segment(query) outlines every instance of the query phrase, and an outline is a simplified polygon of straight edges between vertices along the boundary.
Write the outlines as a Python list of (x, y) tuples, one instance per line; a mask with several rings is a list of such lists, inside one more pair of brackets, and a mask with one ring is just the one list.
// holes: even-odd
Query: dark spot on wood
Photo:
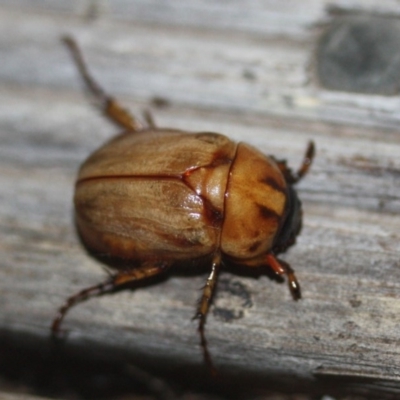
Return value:
[(170, 101), (167, 99), (162, 97), (156, 96), (154, 96), (151, 100), (151, 104), (156, 107), (159, 108), (164, 108), (170, 106)]
[(392, 72), (400, 69), (399, 51), (400, 35), (400, 21), (396, 18), (389, 18), (385, 16), (371, 15), (359, 15), (355, 14), (333, 18), (332, 23), (328, 25), (326, 30), (319, 40), (315, 57), (317, 78), (319, 83), (327, 89), (351, 92), (386, 95), (397, 95), (400, 82), (399, 74)]
[(247, 287), (244, 284), (237, 280), (232, 280), (231, 278), (221, 277), (218, 283), (218, 286), (216, 298), (216, 306), (211, 310), (214, 316), (225, 322), (230, 322), (244, 317), (244, 309), (253, 307), (253, 304), (251, 294)]
[(362, 301), (357, 298), (357, 296), (353, 296), (349, 301), (350, 305), (354, 308), (357, 308), (361, 306), (362, 302)]
[(257, 77), (255, 72), (247, 68), (242, 71), (242, 77), (250, 81), (254, 81), (258, 78)]
[(213, 315), (221, 320), (225, 322), (230, 322), (238, 319), (243, 318), (244, 314), (242, 310), (236, 310), (224, 308), (216, 307), (213, 310)]
[(227, 279), (226, 281), (222, 281), (222, 285), (224, 285), (225, 290), (231, 294), (231, 295), (236, 296), (243, 300), (242, 306), (246, 308), (249, 308), (253, 306), (253, 303), (251, 298), (251, 294), (245, 285), (240, 282), (241, 281), (235, 280), (231, 280)]
[(294, 100), (292, 96), (287, 95), (283, 95), (282, 98), (282, 99), (284, 102), (284, 103), (288, 108), (293, 109), (294, 107)]

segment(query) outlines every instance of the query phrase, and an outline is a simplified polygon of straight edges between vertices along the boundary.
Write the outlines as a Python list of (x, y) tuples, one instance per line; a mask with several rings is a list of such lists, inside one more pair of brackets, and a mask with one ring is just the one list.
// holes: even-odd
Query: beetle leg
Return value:
[(315, 146), (313, 141), (309, 141), (302, 163), (300, 167), (296, 173), (295, 173), (287, 166), (286, 161), (280, 160), (276, 160), (278, 166), (285, 178), (288, 183), (292, 184), (296, 183), (305, 176), (309, 169), (312, 163), (313, 159), (315, 155)]
[(55, 336), (59, 333), (61, 324), (66, 314), (71, 307), (92, 297), (100, 296), (104, 294), (112, 292), (118, 289), (123, 285), (133, 282), (142, 280), (159, 274), (165, 271), (169, 267), (164, 264), (162, 265), (148, 265), (120, 272), (101, 283), (84, 289), (75, 294), (67, 299), (59, 309), (52, 323), (51, 327), (52, 335)]
[(299, 300), (301, 297), (301, 291), (299, 283), (292, 268), (291, 268), (289, 264), (275, 257), (272, 253), (267, 253), (267, 262), (270, 267), (276, 274), (281, 275), (286, 274), (288, 279), (289, 288), (291, 293), (294, 300)]
[(207, 315), (212, 298), (214, 293), (217, 280), (218, 276), (219, 269), (221, 264), (221, 257), (220, 253), (216, 253), (212, 261), (212, 265), (211, 272), (209, 276), (203, 289), (203, 293), (199, 301), (198, 309), (194, 318), (199, 320), (199, 324), (198, 329), (200, 336), (200, 340), (201, 346), (203, 350), (203, 356), (206, 363), (209, 367), (212, 375), (216, 375), (216, 370), (213, 364), (208, 348), (207, 341), (205, 337), (204, 329)]
[(79, 72), (90, 94), (94, 97), (96, 104), (110, 120), (119, 126), (132, 131), (136, 131), (141, 129), (141, 125), (137, 122), (135, 118), (114, 99), (105, 93), (101, 86), (93, 79), (89, 72), (79, 47), (75, 40), (68, 36), (63, 38), (63, 40), (70, 50)]

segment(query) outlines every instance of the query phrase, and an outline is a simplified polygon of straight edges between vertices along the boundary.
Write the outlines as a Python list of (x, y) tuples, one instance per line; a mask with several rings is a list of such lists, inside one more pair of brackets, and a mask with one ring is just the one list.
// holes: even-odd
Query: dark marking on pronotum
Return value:
[(261, 180), (262, 184), (263, 183), (277, 191), (282, 193), (286, 193), (286, 189), (283, 185), (276, 181), (273, 177), (269, 176), (266, 177)]
[(248, 251), (251, 253), (255, 252), (262, 244), (262, 242), (261, 241), (258, 241), (254, 242), (250, 247), (249, 245)]
[(265, 219), (274, 219), (279, 221), (281, 217), (281, 215), (280, 215), (273, 210), (265, 206), (258, 203), (256, 203), (257, 206), (259, 210), (261, 216)]

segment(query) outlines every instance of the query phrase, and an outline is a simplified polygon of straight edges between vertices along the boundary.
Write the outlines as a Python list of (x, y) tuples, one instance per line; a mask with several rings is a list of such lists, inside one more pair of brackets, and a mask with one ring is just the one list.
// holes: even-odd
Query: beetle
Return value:
[(76, 227), (84, 245), (98, 257), (120, 261), (112, 265), (117, 271), (103, 282), (83, 290), (68, 298), (58, 311), (51, 326), (52, 334), (57, 336), (66, 313), (75, 304), (91, 297), (98, 296), (166, 272), (169, 268), (181, 265), (193, 265), (193, 261), (206, 262), (210, 269), (195, 316), (199, 321), (198, 329), (205, 363), (215, 372), (208, 348), (204, 330), (206, 318), (215, 289), (221, 266), (238, 265), (248, 269), (270, 268), (278, 276), (286, 275), (292, 296), (296, 300), (301, 298), (300, 286), (292, 268), (277, 256), (293, 245), (301, 229), (302, 217), (301, 203), (293, 187), (308, 171), (315, 153), (314, 142), (309, 142), (301, 167), (294, 174), (284, 161), (266, 155), (246, 143), (237, 143), (223, 135), (211, 132), (191, 133), (175, 129), (157, 129), (149, 113), (146, 118), (148, 126), (144, 127), (114, 99), (105, 93), (89, 73), (78, 45), (70, 36), (63, 39), (72, 55), (89, 93), (93, 96), (105, 116), (125, 130), (113, 138), (88, 157), (81, 167), (76, 182), (74, 199)]

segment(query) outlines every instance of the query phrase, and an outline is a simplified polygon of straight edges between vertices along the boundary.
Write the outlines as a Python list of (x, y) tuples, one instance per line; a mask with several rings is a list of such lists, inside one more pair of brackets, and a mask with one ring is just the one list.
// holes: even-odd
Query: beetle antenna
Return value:
[(79, 72), (89, 92), (95, 100), (97, 107), (101, 109), (104, 114), (114, 123), (119, 126), (130, 131), (136, 131), (141, 129), (142, 127), (130, 113), (125, 109), (113, 98), (106, 93), (103, 89), (93, 78), (89, 72), (81, 51), (76, 41), (71, 36), (64, 36), (61, 40), (66, 44), (72, 55)]
[(299, 181), (303, 176), (305, 176), (309, 169), (311, 165), (315, 155), (315, 145), (313, 141), (309, 141), (306, 152), (302, 163), (299, 169), (296, 174), (293, 178), (294, 179), (293, 183), (295, 183)]

